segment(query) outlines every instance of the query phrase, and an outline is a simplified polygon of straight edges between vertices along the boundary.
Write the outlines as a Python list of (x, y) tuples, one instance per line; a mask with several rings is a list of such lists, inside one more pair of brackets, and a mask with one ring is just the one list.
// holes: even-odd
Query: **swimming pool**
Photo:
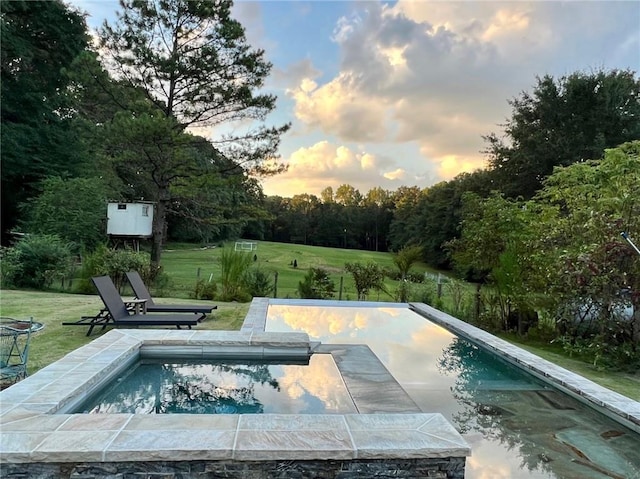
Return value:
[(367, 344), (416, 403), (423, 412), (438, 412), (453, 423), (472, 446), (473, 455), (467, 461), (466, 478), (584, 478), (639, 477), (640, 453), (640, 436), (636, 433), (553, 387), (550, 383), (525, 372), (484, 348), (436, 324), (406, 307), (390, 304), (374, 307), (350, 306), (345, 303), (284, 302), (270, 300), (264, 326), (266, 331), (305, 331), (313, 339), (332, 344)]
[(76, 413), (111, 414), (131, 413), (136, 414), (336, 414), (358, 413), (331, 355), (315, 354), (310, 357), (306, 364), (265, 361), (236, 361), (171, 359), (141, 360), (131, 367), (126, 367), (91, 397), (76, 409)]

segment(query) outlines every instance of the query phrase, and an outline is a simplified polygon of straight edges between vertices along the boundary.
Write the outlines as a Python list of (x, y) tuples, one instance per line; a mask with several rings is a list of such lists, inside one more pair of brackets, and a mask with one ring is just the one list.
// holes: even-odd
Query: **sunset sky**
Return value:
[[(616, 69), (640, 70), (640, 1), (548, 1), (520, 2), (400, 0), (396, 2), (343, 1), (262, 1), (236, 1), (234, 15), (245, 26), (249, 44), (266, 50), (266, 57), (274, 66), (266, 88), (278, 96), (277, 108), (268, 119), (271, 124), (293, 123), (290, 131), (283, 137), (280, 152), (282, 161), (290, 165), (287, 173), (262, 181), (265, 194), (287, 196), (303, 193), (319, 194), (325, 187), (348, 183), (364, 194), (375, 186), (395, 191), (400, 185), (426, 187), (455, 175), (484, 166), (482, 135), (501, 132), (501, 125), (512, 111), (507, 101), (525, 91), (531, 91), (538, 76), (549, 74), (557, 78), (574, 72)], [(93, 29), (105, 20), (114, 21), (118, 3), (111, 0), (75, 0), (68, 2), (89, 14), (88, 23)]]

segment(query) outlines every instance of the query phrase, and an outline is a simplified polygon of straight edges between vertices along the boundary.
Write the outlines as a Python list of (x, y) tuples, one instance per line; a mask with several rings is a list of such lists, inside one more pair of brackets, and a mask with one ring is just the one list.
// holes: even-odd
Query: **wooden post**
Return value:
[(343, 276), (341, 276), (340, 281), (339, 292), (339, 296), (338, 300), (342, 300), (343, 284)]
[(277, 289), (278, 277), (278, 273), (277, 270), (274, 274), (274, 284), (273, 297), (276, 298), (277, 298)]
[(479, 318), (481, 311), (480, 312), (481, 306), (481, 283), (477, 283), (476, 287), (475, 302), (475, 320), (477, 321)]

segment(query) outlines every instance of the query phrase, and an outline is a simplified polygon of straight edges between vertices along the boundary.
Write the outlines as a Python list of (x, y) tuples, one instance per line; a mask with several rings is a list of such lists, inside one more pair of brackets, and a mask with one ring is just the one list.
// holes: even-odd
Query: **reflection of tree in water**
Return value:
[[(188, 370), (192, 373), (185, 374), (183, 365), (166, 365), (162, 366), (166, 374), (172, 376), (170, 386), (166, 389), (161, 401), (156, 406), (156, 413), (260, 413), (264, 412), (264, 407), (255, 396), (255, 384), (263, 385), (267, 384), (279, 392), (279, 384), (271, 375), (267, 364), (216, 364), (207, 366), (195, 365)], [(234, 384), (215, 383), (210, 380), (220, 377), (222, 372), (234, 377)], [(207, 370), (212, 367), (211, 375)]]
[(212, 363), (201, 363), (164, 364), (158, 363), (144, 364), (135, 369), (127, 376), (122, 378), (99, 397), (100, 404), (92, 412), (166, 413), (218, 414), (229, 413), (262, 413), (265, 407), (255, 396), (256, 385), (267, 386), (279, 391), (280, 387), (277, 380), (272, 377), (268, 364), (236, 364), (230, 363), (220, 364)]
[[(438, 370), (445, 375), (454, 375), (456, 379), (451, 391), (461, 407), (452, 417), (461, 434), (477, 432), (487, 439), (498, 442), (521, 458), (521, 470), (549, 472), (554, 477), (564, 477), (573, 470), (571, 477), (592, 478), (613, 478), (624, 477), (624, 466), (633, 464), (633, 457), (625, 459), (625, 453), (614, 452), (616, 445), (612, 444), (609, 454), (615, 454), (619, 458), (617, 467), (591, 461), (579, 448), (561, 438), (564, 433), (580, 445), (594, 439), (603, 443), (592, 443), (591, 447), (604, 445), (603, 432), (617, 426), (605, 423), (595, 413), (591, 414), (572, 399), (533, 380), (527, 381), (514, 367), (467, 341), (456, 338), (443, 352), (437, 363)], [(632, 451), (633, 439), (627, 445), (627, 454)], [(581, 410), (582, 416), (572, 414), (577, 409)]]

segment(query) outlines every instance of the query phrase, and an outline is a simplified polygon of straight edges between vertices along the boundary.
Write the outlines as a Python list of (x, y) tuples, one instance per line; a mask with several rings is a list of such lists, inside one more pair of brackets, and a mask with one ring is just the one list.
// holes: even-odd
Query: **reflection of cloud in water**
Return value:
[(271, 412), (272, 404), (280, 404), (278, 412), (293, 413), (291, 414), (305, 413), (320, 403), (324, 405), (323, 413), (340, 413), (355, 412), (353, 404), (331, 355), (317, 354), (312, 357), (309, 365), (305, 366), (295, 365), (280, 365), (274, 376), (278, 381), (280, 388), (280, 393), (270, 390), (261, 391), (261, 397), (265, 405), (265, 412)]
[(491, 441), (476, 435), (465, 435), (464, 437), (471, 446), (473, 453), (466, 461), (465, 476), (466, 479), (511, 479), (519, 477), (520, 474), (525, 474), (528, 479), (537, 478), (547, 478), (554, 477), (547, 473), (535, 471), (529, 471), (523, 473), (520, 463), (521, 459), (518, 454), (511, 451), (506, 451), (503, 445), (498, 442)]
[[(345, 390), (345, 386), (338, 372), (332, 357), (329, 355), (321, 355), (323, 356), (314, 358), (313, 364), (306, 368), (297, 368), (285, 365), (283, 368), (285, 374), (280, 382), (282, 389), (291, 397), (299, 397), (304, 392), (320, 399), (325, 403), (328, 410), (336, 408), (340, 402), (337, 398), (337, 393)], [(317, 361), (317, 359), (323, 359), (323, 361)]]
[(424, 322), (420, 328), (416, 328), (410, 336), (410, 341), (401, 344), (393, 343), (387, 345), (388, 354), (387, 367), (401, 383), (425, 383), (429, 385), (429, 389), (447, 389), (455, 383), (455, 377), (447, 377), (440, 374), (437, 367), (438, 359), (442, 352), (451, 342), (453, 338), (452, 334), (445, 330), (428, 322)]
[(268, 311), (267, 331), (306, 331), (311, 338), (320, 340), (324, 342), (341, 343), (366, 342), (370, 344), (376, 341), (394, 341), (404, 343), (411, 341), (410, 335), (414, 329), (428, 325), (440, 331), (433, 334), (449, 334), (443, 329), (430, 323), (424, 318), (406, 308), (319, 307), (271, 305)]
[(319, 307), (271, 305), (268, 312), (267, 328), (272, 331), (294, 330), (307, 332), (311, 338), (318, 339), (326, 343), (366, 343), (400, 382), (428, 383), (437, 388), (450, 386), (452, 378), (442, 378), (437, 369), (437, 359), (451, 342), (454, 336), (442, 327), (438, 326), (406, 308)]

